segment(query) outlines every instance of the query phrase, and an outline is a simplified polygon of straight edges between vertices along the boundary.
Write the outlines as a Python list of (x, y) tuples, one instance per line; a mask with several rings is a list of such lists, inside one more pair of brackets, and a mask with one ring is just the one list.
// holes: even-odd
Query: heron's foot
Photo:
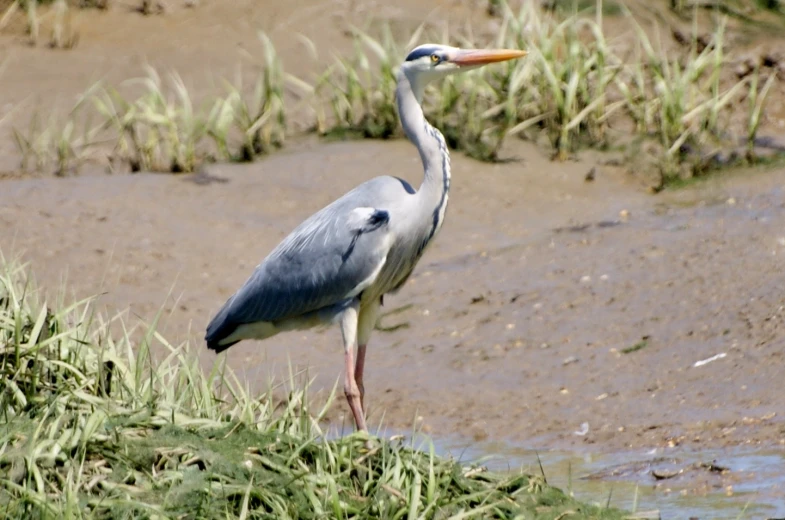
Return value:
[(362, 441), (363, 445), (361, 452), (362, 451), (366, 453), (378, 451), (381, 447), (382, 442), (379, 438), (367, 431), (357, 431), (352, 433), (349, 437), (355, 440)]
[(358, 430), (349, 435), (348, 438), (357, 441), (362, 441), (362, 447), (360, 451), (365, 454), (374, 450), (378, 450), (381, 445), (381, 441), (376, 436), (372, 435), (367, 431), (362, 431)]

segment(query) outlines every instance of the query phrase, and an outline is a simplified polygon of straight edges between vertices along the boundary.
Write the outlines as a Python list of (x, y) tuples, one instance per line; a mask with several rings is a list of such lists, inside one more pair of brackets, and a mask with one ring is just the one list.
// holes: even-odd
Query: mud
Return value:
[[(402, 429), (415, 426), (437, 438), (458, 438), (477, 447), (494, 440), (532, 449), (560, 449), (592, 454), (657, 452), (661, 456), (739, 449), (778, 450), (785, 444), (785, 394), (780, 387), (785, 373), (785, 169), (776, 166), (726, 174), (673, 192), (651, 195), (639, 178), (591, 151), (565, 163), (553, 163), (538, 146), (512, 139), (503, 152), (513, 161), (488, 166), (453, 154), (453, 186), (446, 224), (403, 291), (385, 300), (386, 315), (369, 348), (366, 385), (370, 424)], [(421, 175), (417, 153), (406, 141), (326, 143), (299, 137), (280, 152), (251, 165), (210, 165), (201, 175), (108, 175), (90, 165), (79, 177), (63, 179), (18, 176), (10, 140), (0, 140), (0, 168), (13, 178), (0, 181), (0, 250), (28, 260), (41, 285), (53, 292), (65, 281), (78, 298), (101, 293), (98, 303), (113, 312), (122, 308), (149, 321), (160, 307), (165, 311), (160, 331), (173, 341), (191, 339), (199, 344), (207, 320), (277, 242), (304, 218), (374, 174), (398, 175), (417, 185)], [(191, 85), (203, 85), (206, 77), (229, 76), (239, 63), (237, 48), (254, 46), (256, 28), (270, 29), (289, 68), (304, 75), (307, 67), (295, 58), (304, 51), (292, 33), (302, 30), (327, 49), (349, 45), (342, 28), (362, 13), (393, 19), (404, 28), (449, 10), (447, 4), (410, 2), (393, 7), (306, 2), (230, 8), (218, 1), (159, 17), (142, 17), (119, 10), (83, 14), (79, 48), (62, 52), (21, 46), (18, 35), (0, 36), (0, 51), (11, 58), (0, 80), (5, 129), (24, 114), (10, 112), (16, 105), (65, 106), (99, 74), (117, 82), (139, 74), (144, 61), (177, 68)], [(343, 362), (338, 329), (279, 336), (263, 342), (243, 342), (228, 351), (229, 363), (253, 384), (266, 385), (270, 373), (281, 375), (289, 361), (316, 376), (315, 387), (328, 391), (340, 375)], [(349, 424), (342, 403), (332, 418), (335, 425)], [(458, 18), (472, 6), (462, 5), (449, 16)], [(59, 82), (46, 80), (43, 73), (58, 74)], [(706, 492), (726, 493), (724, 486)]]

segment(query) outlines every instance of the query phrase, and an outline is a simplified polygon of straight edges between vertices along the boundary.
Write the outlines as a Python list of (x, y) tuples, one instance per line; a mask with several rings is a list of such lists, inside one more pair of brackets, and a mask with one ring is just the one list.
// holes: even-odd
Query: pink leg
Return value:
[[(358, 384), (355, 378), (355, 369), (352, 350), (350, 349), (345, 352), (345, 371), (344, 392), (351, 410), (353, 414), (357, 430), (367, 431), (362, 404), (362, 393)], [(357, 358), (359, 364), (361, 358)]]
[(358, 328), (357, 341), (358, 345), (355, 372), (355, 380), (358, 386), (361, 404), (364, 414), (366, 410), (364, 400), (364, 372), (366, 351), (366, 347), (377, 322), (380, 310), (381, 302), (381, 297), (379, 300), (372, 302), (367, 302), (358, 317)]
[(358, 346), (354, 377), (360, 394), (360, 401), (363, 412), (365, 414), (364, 399), (364, 390), (363, 377), (366, 349), (366, 345), (362, 344)]
[(353, 305), (345, 310), (341, 319), (341, 329), (344, 341), (345, 361), (345, 369), (344, 392), (353, 415), (357, 430), (367, 431), (366, 424), (361, 401), (361, 393), (355, 378), (355, 370), (354, 347), (357, 342), (357, 335), (359, 311), (359, 302), (355, 302)]

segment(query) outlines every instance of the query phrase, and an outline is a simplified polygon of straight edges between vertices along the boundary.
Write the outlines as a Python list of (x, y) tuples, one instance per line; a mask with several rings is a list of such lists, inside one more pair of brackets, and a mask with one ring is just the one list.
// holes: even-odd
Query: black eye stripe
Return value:
[(439, 50), (438, 47), (432, 46), (424, 46), (416, 48), (410, 52), (405, 61), (411, 61), (415, 60), (432, 55)]

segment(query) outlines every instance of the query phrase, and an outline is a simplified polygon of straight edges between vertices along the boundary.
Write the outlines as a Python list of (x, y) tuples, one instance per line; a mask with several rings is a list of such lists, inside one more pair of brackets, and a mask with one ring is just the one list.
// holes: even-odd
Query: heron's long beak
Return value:
[(496, 49), (492, 50), (461, 50), (449, 60), (459, 66), (477, 66), (514, 59), (520, 58), (527, 55), (527, 51), (510, 49)]

